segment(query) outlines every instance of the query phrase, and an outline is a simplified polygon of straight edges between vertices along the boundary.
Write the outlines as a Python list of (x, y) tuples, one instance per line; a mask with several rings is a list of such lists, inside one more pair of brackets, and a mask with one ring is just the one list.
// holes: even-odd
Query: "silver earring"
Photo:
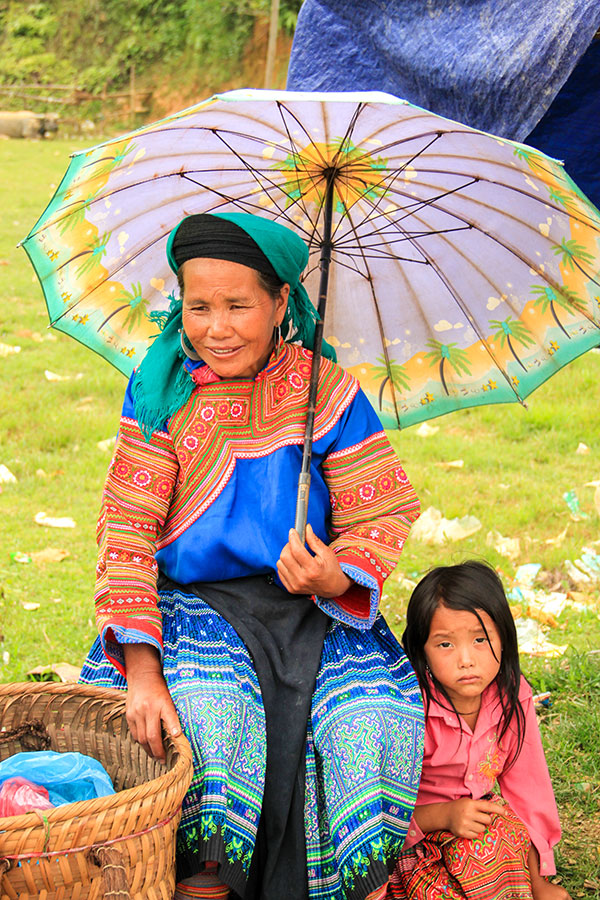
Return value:
[(195, 361), (202, 361), (200, 356), (196, 352), (192, 346), (190, 345), (189, 340), (182, 329), (179, 329), (181, 346), (184, 353), (190, 360)]
[(274, 327), (274, 341), (275, 347), (276, 349), (279, 345), (281, 341), (281, 327), (279, 324)]

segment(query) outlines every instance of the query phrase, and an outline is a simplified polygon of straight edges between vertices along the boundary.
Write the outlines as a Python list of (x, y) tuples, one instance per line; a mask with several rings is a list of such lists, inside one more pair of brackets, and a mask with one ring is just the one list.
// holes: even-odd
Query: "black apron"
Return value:
[[(309, 596), (291, 594), (275, 584), (269, 575), (252, 576), (220, 582), (179, 585), (160, 575), (159, 590), (178, 589), (201, 598), (233, 627), (246, 646), (252, 658), (261, 690), (266, 720), (266, 769), (263, 801), (256, 842), (245, 891), (237, 895), (246, 900), (308, 900), (308, 887), (304, 819), (306, 737), (312, 696), (329, 618), (317, 607)], [(227, 883), (227, 865), (219, 866), (219, 876)]]

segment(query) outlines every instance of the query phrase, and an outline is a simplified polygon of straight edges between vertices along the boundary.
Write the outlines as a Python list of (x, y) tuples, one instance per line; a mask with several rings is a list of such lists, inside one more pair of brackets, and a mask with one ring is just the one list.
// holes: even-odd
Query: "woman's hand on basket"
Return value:
[(160, 658), (157, 650), (149, 644), (123, 644), (127, 681), (126, 718), (134, 740), (142, 745), (148, 754), (161, 761), (165, 761), (165, 752), (162, 739), (162, 724), (171, 735), (176, 736), (181, 733), (181, 728), (176, 710), (163, 675)]
[(290, 529), (289, 540), (281, 552), (277, 567), (280, 579), (287, 591), (293, 594), (317, 594), (323, 597), (339, 597), (352, 585), (352, 580), (343, 571), (333, 550), (319, 539), (310, 525), (306, 527), (306, 541), (312, 553), (303, 545), (295, 529)]

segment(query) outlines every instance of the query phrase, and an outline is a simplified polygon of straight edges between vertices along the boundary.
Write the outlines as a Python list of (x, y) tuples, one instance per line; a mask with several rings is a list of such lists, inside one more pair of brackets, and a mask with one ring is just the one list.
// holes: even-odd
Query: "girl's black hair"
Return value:
[(477, 616), (486, 635), (490, 639), (478, 611), (486, 612), (496, 626), (501, 642), (500, 668), (496, 680), (502, 711), (498, 739), (499, 743), (513, 721), (517, 736), (517, 749), (508, 765), (514, 763), (523, 745), (525, 729), (525, 716), (519, 700), (521, 674), (515, 625), (501, 581), (495, 571), (485, 562), (471, 560), (456, 565), (433, 568), (417, 585), (408, 603), (406, 628), (402, 638), (403, 647), (416, 673), (425, 697), (426, 711), (433, 698), (431, 686), (444, 696), (458, 717), (458, 713), (444, 688), (428, 669), (424, 646), (428, 639), (434, 611), (441, 605), (451, 610), (468, 611)]

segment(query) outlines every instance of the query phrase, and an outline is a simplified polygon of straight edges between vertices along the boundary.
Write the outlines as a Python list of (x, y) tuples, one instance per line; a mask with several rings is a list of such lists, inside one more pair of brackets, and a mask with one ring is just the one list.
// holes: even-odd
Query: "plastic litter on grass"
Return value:
[(111, 450), (114, 446), (116, 441), (116, 437), (114, 436), (107, 439), (102, 440), (97, 443), (97, 447), (104, 452)]
[(597, 513), (600, 517), (600, 481), (598, 480), (585, 483), (585, 486), (593, 487), (595, 488), (594, 497), (594, 503)]
[(429, 507), (421, 515), (410, 531), (410, 538), (429, 544), (441, 544), (451, 541), (457, 541), (465, 538), (477, 532), (481, 527), (481, 522), (474, 516), (468, 515), (461, 518), (448, 519), (442, 516), (442, 512), (434, 507)]
[(32, 561), (39, 565), (43, 565), (47, 563), (56, 562), (60, 562), (71, 555), (67, 550), (60, 548), (54, 548), (50, 547), (43, 550), (30, 553)]
[(9, 345), (4, 343), (0, 343), (0, 358), (8, 357), (8, 356), (17, 354), (21, 352), (21, 347), (18, 345)]
[(502, 536), (498, 531), (489, 531), (486, 537), (486, 546), (491, 547), (497, 551), (500, 555), (504, 556), (513, 561), (517, 559), (521, 551), (520, 542), (520, 538), (510, 538)]
[(44, 373), (46, 380), (53, 382), (57, 382), (73, 380), (79, 380), (83, 378), (83, 373), (78, 373), (75, 375), (62, 375), (58, 374), (46, 369)]
[(40, 665), (29, 670), (26, 674), (27, 680), (36, 681), (58, 681), (64, 683), (76, 683), (81, 672), (81, 668), (65, 662), (61, 662), (44, 666)]
[(17, 483), (17, 479), (14, 475), (4, 464), (0, 464), (0, 484), (8, 484)]
[(575, 451), (576, 455), (586, 455), (590, 453), (590, 447), (583, 442), (579, 442), (579, 443)]
[(39, 525), (47, 527), (64, 528), (74, 528), (76, 525), (75, 521), (70, 517), (55, 517), (49, 516), (44, 512), (37, 512), (34, 517), (34, 521)]
[(10, 557), (13, 562), (23, 564), (28, 564), (32, 562), (32, 558), (27, 554), (20, 551), (17, 551), (10, 553)]
[(416, 430), (416, 434), (421, 437), (429, 437), (435, 435), (439, 430), (439, 426), (430, 426), (427, 422), (423, 422)]
[(580, 504), (575, 488), (563, 493), (563, 498), (567, 504), (571, 513), (571, 518), (575, 521), (581, 521), (589, 518), (589, 515), (581, 510)]

